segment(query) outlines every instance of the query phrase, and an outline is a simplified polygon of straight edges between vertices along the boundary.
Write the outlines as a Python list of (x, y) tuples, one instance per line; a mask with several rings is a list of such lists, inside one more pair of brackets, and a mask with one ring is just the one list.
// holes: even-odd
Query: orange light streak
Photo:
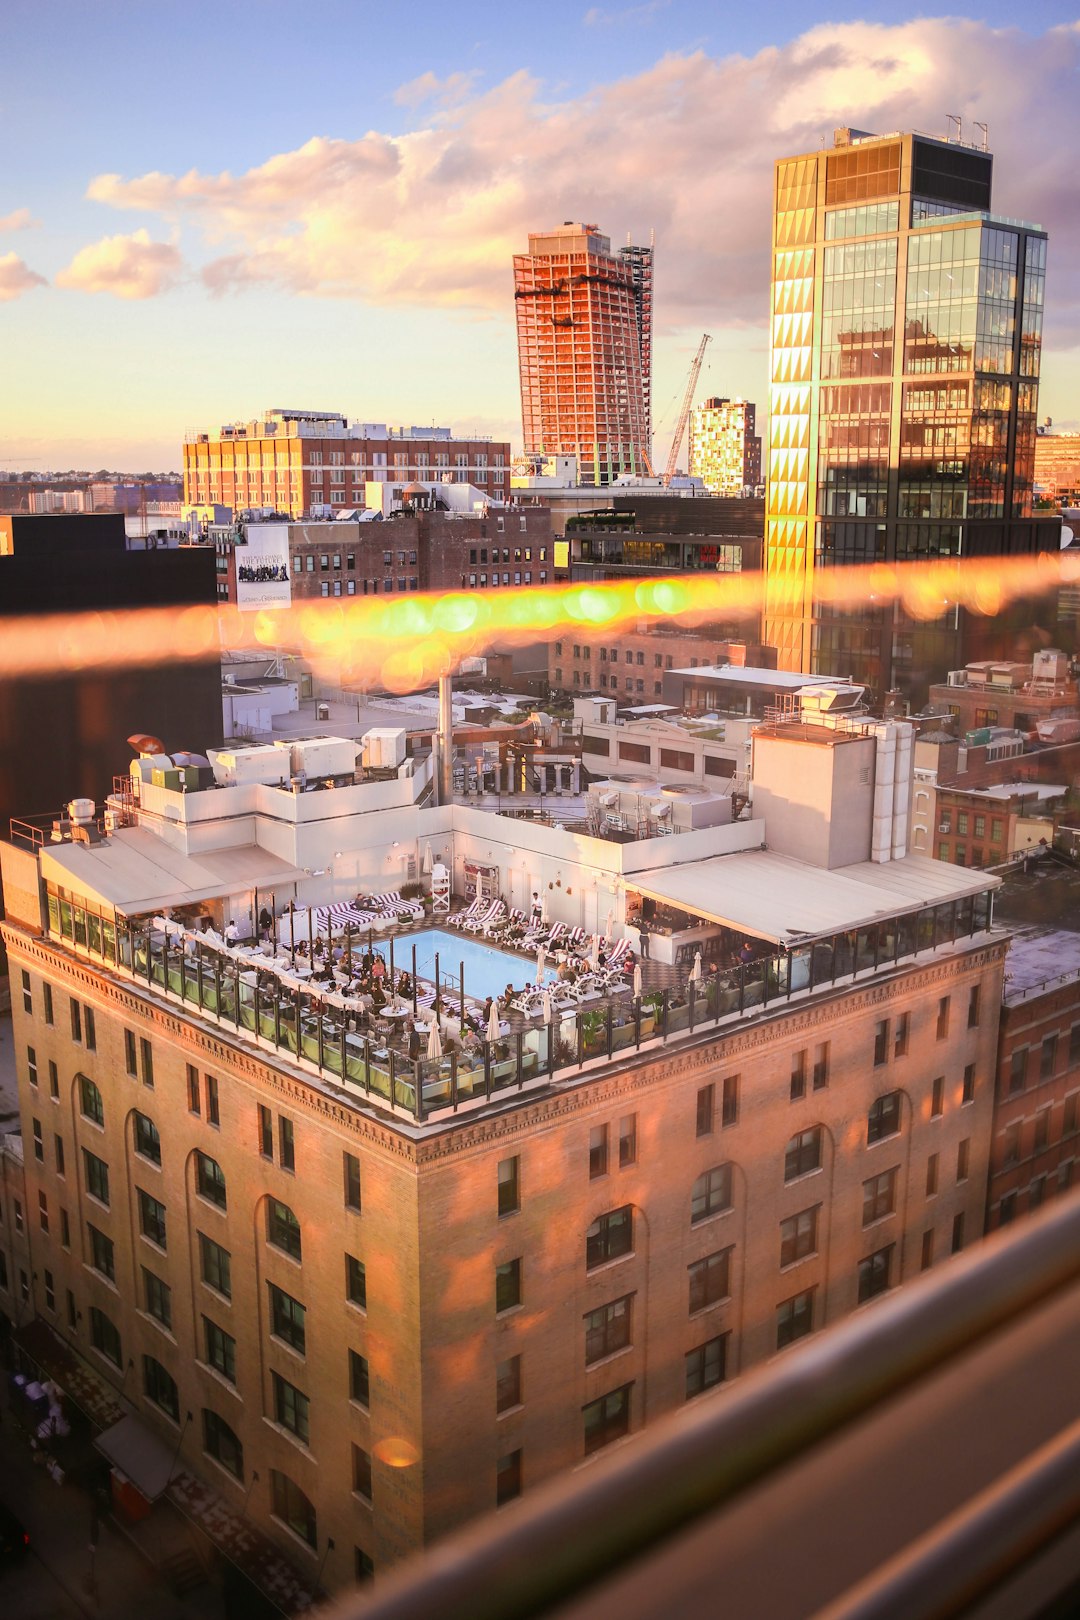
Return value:
[[(217, 605), (46, 616), (8, 621), (0, 645), (0, 679), (206, 659), (222, 648), (266, 654), (282, 647), (297, 651), (320, 673), (351, 685), (404, 693), (428, 686), (464, 658), (551, 637), (563, 630), (595, 635), (642, 623), (697, 624), (712, 620), (754, 620), (766, 606), (764, 573), (635, 579), (502, 590), (302, 602), (286, 608), (251, 611)], [(912, 618), (933, 619), (957, 606), (990, 617), (1019, 597), (1040, 596), (1061, 585), (1080, 583), (1080, 555), (1054, 553), (1028, 557), (945, 560), (816, 570), (813, 589), (817, 601), (847, 608), (900, 601)], [(767, 585), (769, 614), (802, 613), (802, 581), (770, 578)]]

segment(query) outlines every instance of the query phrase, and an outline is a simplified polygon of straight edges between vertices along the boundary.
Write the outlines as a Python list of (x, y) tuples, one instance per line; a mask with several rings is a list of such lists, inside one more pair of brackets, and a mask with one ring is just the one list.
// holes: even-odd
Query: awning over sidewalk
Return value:
[(178, 1450), (165, 1444), (134, 1416), (126, 1416), (95, 1438), (94, 1445), (114, 1466), (130, 1480), (148, 1501), (154, 1502), (164, 1494), (173, 1476)]

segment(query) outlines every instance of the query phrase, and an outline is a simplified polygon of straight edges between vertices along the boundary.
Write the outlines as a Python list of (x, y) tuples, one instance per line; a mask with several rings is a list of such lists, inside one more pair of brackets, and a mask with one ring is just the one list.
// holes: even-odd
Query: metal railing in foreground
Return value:
[[(541, 1487), (510, 1514), (490, 1517), (430, 1551), (411, 1568), (389, 1578), (371, 1598), (352, 1596), (335, 1610), (337, 1620), (519, 1620), (551, 1614), (586, 1591), (736, 1499), (775, 1470), (799, 1460), (815, 1446), (990, 1339), (1080, 1280), (1080, 1195), (1071, 1197), (950, 1262), (939, 1275), (921, 1279), (757, 1374), (702, 1411), (661, 1423), (610, 1459)], [(1077, 1434), (1072, 1429), (913, 1547), (895, 1569), (885, 1562), (869, 1581), (828, 1610), (829, 1620), (919, 1620), (955, 1614), (1052, 1539), (1077, 1511)], [(948, 1568), (948, 1581), (934, 1585), (935, 1572)]]

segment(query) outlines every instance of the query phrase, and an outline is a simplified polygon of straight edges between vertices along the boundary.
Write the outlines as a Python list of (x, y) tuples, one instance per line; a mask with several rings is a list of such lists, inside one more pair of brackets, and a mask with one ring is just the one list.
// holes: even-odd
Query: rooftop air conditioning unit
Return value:
[(968, 674), (966, 669), (949, 671), (947, 677), (947, 684), (951, 687), (960, 687), (968, 685)]

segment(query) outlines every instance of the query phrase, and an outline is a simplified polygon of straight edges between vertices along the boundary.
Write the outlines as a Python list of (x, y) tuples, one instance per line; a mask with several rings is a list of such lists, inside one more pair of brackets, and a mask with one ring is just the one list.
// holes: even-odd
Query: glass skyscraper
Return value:
[(832, 565), (1037, 552), (1058, 548), (1058, 523), (1031, 516), (1046, 241), (1042, 228), (991, 215), (992, 156), (969, 146), (909, 133), (878, 137), (838, 129), (832, 149), (779, 161), (775, 173), (766, 562), (768, 581), (765, 640), (779, 647), (780, 667), (849, 674), (881, 694), (893, 684), (915, 693), (972, 652), (959, 610), (915, 624), (897, 607), (832, 608), (815, 599), (814, 572)]

